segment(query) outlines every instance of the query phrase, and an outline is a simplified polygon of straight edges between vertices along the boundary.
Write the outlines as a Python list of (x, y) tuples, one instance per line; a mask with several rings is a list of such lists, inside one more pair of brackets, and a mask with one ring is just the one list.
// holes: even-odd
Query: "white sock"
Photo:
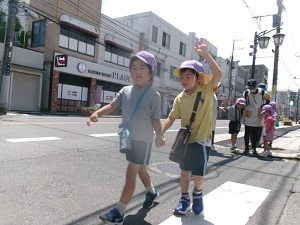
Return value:
[(124, 213), (126, 209), (127, 205), (121, 202), (118, 202), (115, 208), (118, 210), (121, 215), (121, 217)]
[(151, 184), (149, 187), (145, 187), (147, 192), (149, 192), (153, 194), (157, 193), (156, 192), (156, 191), (152, 183)]

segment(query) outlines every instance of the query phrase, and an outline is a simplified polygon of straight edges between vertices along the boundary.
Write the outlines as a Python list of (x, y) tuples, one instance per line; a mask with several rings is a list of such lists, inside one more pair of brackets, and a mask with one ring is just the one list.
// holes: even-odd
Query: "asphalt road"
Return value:
[[(86, 118), (80, 117), (47, 116), (39, 115), (10, 115), (0, 117), (0, 225), (75, 225), (99, 224), (98, 217), (100, 213), (105, 212), (112, 208), (119, 198), (124, 182), (124, 176), (127, 163), (123, 155), (118, 152), (118, 137), (116, 133), (120, 118), (103, 118), (96, 124), (90, 127), (85, 125)], [(295, 180), (299, 177), (300, 165), (298, 161), (288, 160), (283, 160), (275, 158), (264, 160), (253, 157), (246, 157), (241, 154), (232, 154), (228, 151), (229, 141), (223, 140), (229, 137), (227, 125), (229, 121), (217, 121), (216, 139), (219, 149), (210, 155), (204, 191), (204, 195), (212, 192), (229, 181), (240, 184), (270, 190), (268, 195), (246, 222), (247, 225), (254, 225), (277, 224), (294, 184)], [(152, 180), (160, 193), (160, 197), (155, 207), (150, 210), (141, 209), (145, 194), (143, 186), (138, 179), (135, 194), (126, 211), (125, 225), (158, 225), (172, 216), (172, 211), (180, 196), (179, 171), (177, 165), (168, 161), (168, 153), (177, 130), (180, 126), (178, 122), (173, 125), (170, 132), (166, 133), (167, 143), (163, 148), (153, 148), (149, 168)], [(226, 208), (232, 209), (232, 213), (229, 217), (234, 217), (239, 206), (221, 198), (212, 203), (216, 205), (222, 204)], [(220, 216), (222, 212), (215, 210), (216, 217)]]

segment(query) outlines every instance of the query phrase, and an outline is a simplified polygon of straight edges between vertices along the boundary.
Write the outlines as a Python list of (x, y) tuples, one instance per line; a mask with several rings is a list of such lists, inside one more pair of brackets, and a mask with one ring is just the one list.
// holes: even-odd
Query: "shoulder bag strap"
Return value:
[(146, 90), (144, 90), (137, 102), (133, 111), (130, 118), (128, 125), (130, 127), (134, 117), (141, 102), (141, 101), (145, 94), (149, 89), (148, 87)]
[(194, 121), (198, 106), (199, 100), (200, 102), (201, 92), (198, 92), (196, 98), (193, 109), (192, 114), (190, 120), (189, 128), (191, 125)]

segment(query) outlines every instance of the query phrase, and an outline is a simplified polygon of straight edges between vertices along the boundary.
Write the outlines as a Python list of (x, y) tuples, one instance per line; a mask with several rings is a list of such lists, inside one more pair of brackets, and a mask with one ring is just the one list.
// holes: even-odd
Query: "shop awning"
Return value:
[(128, 51), (130, 52), (134, 52), (133, 46), (129, 43), (124, 40), (121, 39), (121, 38), (113, 36), (114, 35), (107, 34), (106, 36), (105, 34), (104, 42), (107, 43), (111, 44)]
[(76, 28), (84, 31), (96, 37), (99, 37), (99, 30), (98, 28), (87, 23), (76, 18), (65, 14), (61, 14), (60, 18), (60, 22), (61, 24), (65, 24), (69, 26), (76, 27)]

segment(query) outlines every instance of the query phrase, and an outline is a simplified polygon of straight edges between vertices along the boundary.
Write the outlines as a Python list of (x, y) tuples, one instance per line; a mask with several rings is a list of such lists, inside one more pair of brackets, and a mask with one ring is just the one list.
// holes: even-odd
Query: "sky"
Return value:
[[(170, 0), (128, 0), (124, 1), (120, 0), (102, 0), (102, 13), (112, 18), (149, 11), (151, 11), (183, 32), (187, 34), (190, 32), (195, 32), (198, 38), (205, 38), (218, 48), (218, 56), (225, 58), (230, 58), (233, 51), (234, 61), (240, 61), (238, 65), (252, 65), (253, 57), (248, 54), (254, 50), (249, 47), (253, 44), (255, 32), (270, 31), (266, 36), (271, 37), (267, 50), (258, 48), (256, 56), (256, 65), (261, 64), (266, 65), (269, 70), (268, 83), (268, 89), (271, 90), (272, 85), (274, 62), (274, 53), (271, 51), (276, 49), (271, 38), (276, 32), (272, 26), (272, 15), (278, 13), (277, 0), (191, 0), (178, 1)], [(282, 45), (279, 49), (279, 54), (277, 90), (288, 90), (296, 91), (300, 88), (300, 71), (298, 67), (300, 64), (300, 31), (299, 26), (300, 16), (299, 12), (300, 2), (297, 0), (284, 0), (283, 2), (285, 9), (282, 14), (282, 20), (281, 33), (286, 34)], [(295, 76), (299, 79), (294, 79)]]

